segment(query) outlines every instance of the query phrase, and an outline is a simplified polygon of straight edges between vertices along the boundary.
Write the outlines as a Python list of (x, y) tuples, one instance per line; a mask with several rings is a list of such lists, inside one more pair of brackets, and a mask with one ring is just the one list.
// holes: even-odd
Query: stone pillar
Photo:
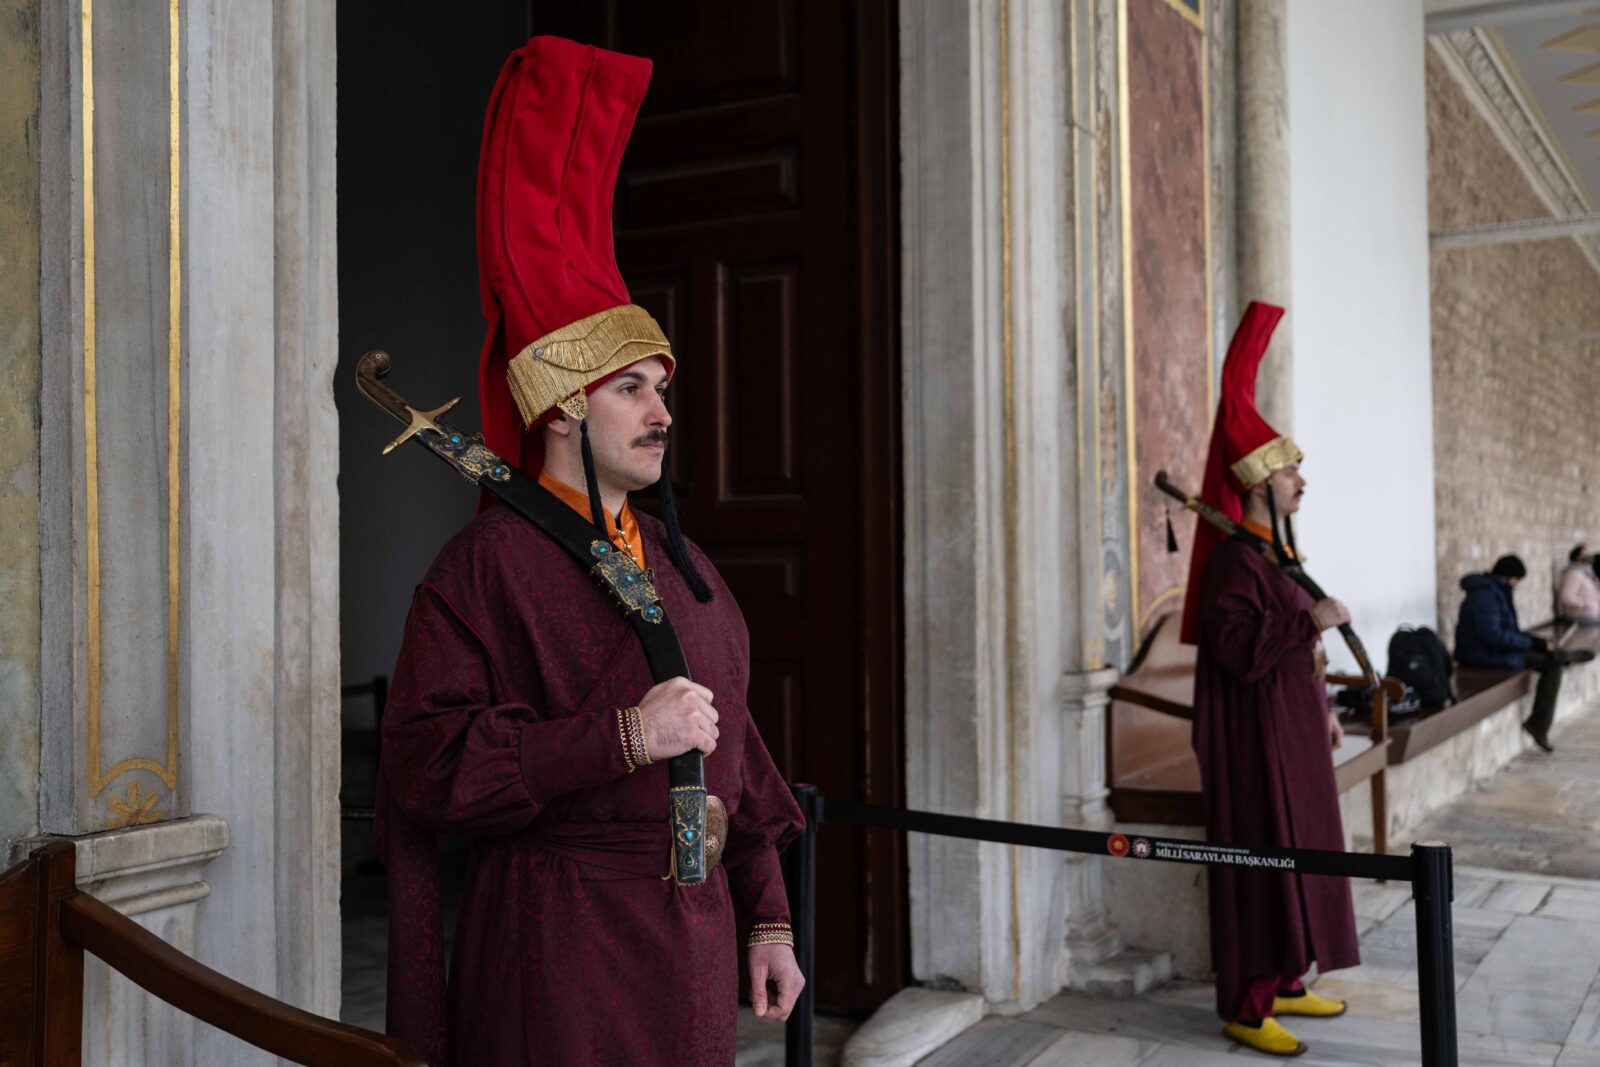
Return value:
[[(1289, 153), (1286, 0), (1237, 0), (1237, 59), (1234, 67), (1237, 116), (1236, 185), (1237, 297), (1241, 307), (1252, 298), (1288, 307), (1290, 298), (1290, 157)], [(1294, 317), (1292, 306), (1274, 335), (1257, 381), (1257, 404), (1264, 417), (1282, 433), (1292, 433), (1292, 337)]]
[[(80, 876), (93, 892), (124, 899), (148, 926), (215, 969), (268, 994), (331, 1017), (339, 1010), (337, 442), (331, 383), (336, 350), (334, 164), (334, 7), (310, 0), (224, 7), (188, 0), (150, 5), (80, 0), (39, 5), (39, 271), (58, 282), (40, 294), (40, 448), (54, 459), (39, 491), (43, 717), (39, 823), (44, 832), (80, 838)], [(87, 1063), (271, 1062), (220, 1031), (172, 1024), (144, 994), (92, 973), (85, 1006)], [(110, 868), (95, 858), (105, 851), (154, 859)], [(28, 450), (17, 444), (15, 466), (25, 472)]]
[[(997, 517), (1002, 511), (998, 386), (1000, 368), (998, 179), (999, 51), (995, 5), (935, 0), (900, 6), (901, 74), (903, 332), (905, 540), (920, 549), (906, 558), (906, 706), (907, 800), (911, 808), (1006, 817), (1006, 738), (997, 753), (993, 734), (1004, 729), (1006, 686), (1003, 598), (989, 594), (1004, 583)], [(921, 983), (1008, 998), (1014, 993), (1009, 956), (1010, 884), (1006, 849), (967, 841), (914, 835), (908, 839), (913, 976)]]
[[(1092, 62), (1103, 2), (1085, 0), (1066, 6), (1044, 0), (935, 1), (901, 6), (906, 540), (919, 547), (906, 570), (908, 805), (1019, 822), (1070, 825), (1103, 819), (1103, 695), (1112, 675), (1104, 670), (1098, 371), (1093, 213), (1102, 191), (1093, 165)], [(1099, 902), (1098, 867), (1047, 852), (927, 837), (909, 839), (913, 971), (919, 982), (980, 992), (994, 1011), (1024, 1011), (1060, 989), (1067, 976), (1069, 935), (1082, 961), (1097, 961), (1118, 947)]]
[(41, 444), (53, 460), (41, 486), (42, 667), (44, 680), (42, 829), (72, 836), (184, 816), (189, 809), (181, 737), (188, 711), (184, 648), (191, 581), (186, 554), (186, 354), (181, 21), (177, 10), (85, 0), (80, 4), (42, 4), (43, 89), (41, 103), (43, 275), (57, 281), (41, 315), (44, 359), (40, 398)]
[[(1109, 702), (1108, 691), (1118, 675), (1114, 669), (1067, 672), (1061, 679), (1061, 702), (1066, 734), (1064, 750), (1068, 757), (1063, 785), (1067, 821), (1078, 828), (1109, 831), (1115, 819), (1106, 801), (1109, 794), (1105, 761), (1106, 708)], [(1070, 903), (1066, 929), (1067, 981), (1080, 987), (1095, 966), (1115, 955), (1122, 947), (1119, 934), (1111, 922), (1104, 901), (1101, 857), (1072, 855), (1067, 858), (1067, 898)]]

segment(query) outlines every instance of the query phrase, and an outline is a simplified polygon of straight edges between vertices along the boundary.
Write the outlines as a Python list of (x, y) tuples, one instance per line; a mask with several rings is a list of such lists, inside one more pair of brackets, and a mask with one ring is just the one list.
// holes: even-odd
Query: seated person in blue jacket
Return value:
[(1532, 712), (1522, 727), (1545, 753), (1553, 751), (1548, 737), (1561, 684), (1562, 665), (1572, 659), (1555, 651), (1547, 640), (1520, 630), (1512, 591), (1527, 573), (1524, 563), (1516, 555), (1506, 555), (1497, 560), (1490, 572), (1467, 575), (1460, 582), (1467, 595), (1460, 608), (1456, 633), (1455, 659), (1463, 666), (1510, 670), (1532, 669), (1540, 672)]

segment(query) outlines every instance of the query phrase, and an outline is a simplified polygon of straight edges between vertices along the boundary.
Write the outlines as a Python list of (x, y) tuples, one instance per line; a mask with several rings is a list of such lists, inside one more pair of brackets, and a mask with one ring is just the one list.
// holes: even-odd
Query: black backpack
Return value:
[(1388, 648), (1388, 674), (1411, 687), (1424, 707), (1441, 708), (1455, 701), (1451, 686), (1452, 660), (1449, 651), (1435, 632), (1427, 627), (1401, 627), (1391, 638)]

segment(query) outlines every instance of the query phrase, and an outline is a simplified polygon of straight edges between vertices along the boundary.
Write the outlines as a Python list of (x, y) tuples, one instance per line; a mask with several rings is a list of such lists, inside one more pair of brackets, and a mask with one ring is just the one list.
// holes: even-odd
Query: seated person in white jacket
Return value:
[(1559, 621), (1588, 626), (1600, 626), (1600, 569), (1600, 558), (1588, 555), (1585, 544), (1579, 543), (1569, 554), (1569, 563), (1562, 571), (1558, 581), (1556, 614)]

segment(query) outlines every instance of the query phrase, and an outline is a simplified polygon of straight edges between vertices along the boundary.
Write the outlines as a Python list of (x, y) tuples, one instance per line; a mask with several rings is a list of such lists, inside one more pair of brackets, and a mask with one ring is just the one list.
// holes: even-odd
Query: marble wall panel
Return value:
[(0, 613), (0, 855), (8, 842), (31, 836), (37, 829), (40, 752), (39, 471), (38, 396), (40, 361), (40, 261), (39, 124), (40, 70), (38, 0), (0, 1), (0, 250), (0, 401), (0, 601), (7, 609)]
[(1128, 175), (1131, 318), (1132, 419), (1129, 429), (1134, 466), (1130, 503), (1136, 621), (1142, 631), (1157, 614), (1173, 606), (1186, 580), (1194, 518), (1180, 512), (1172, 516), (1181, 551), (1168, 552), (1165, 521), (1167, 498), (1151, 484), (1156, 471), (1164, 468), (1198, 491), (1212, 407), (1209, 299), (1206, 40), (1192, 7), (1161, 0), (1127, 0)]

